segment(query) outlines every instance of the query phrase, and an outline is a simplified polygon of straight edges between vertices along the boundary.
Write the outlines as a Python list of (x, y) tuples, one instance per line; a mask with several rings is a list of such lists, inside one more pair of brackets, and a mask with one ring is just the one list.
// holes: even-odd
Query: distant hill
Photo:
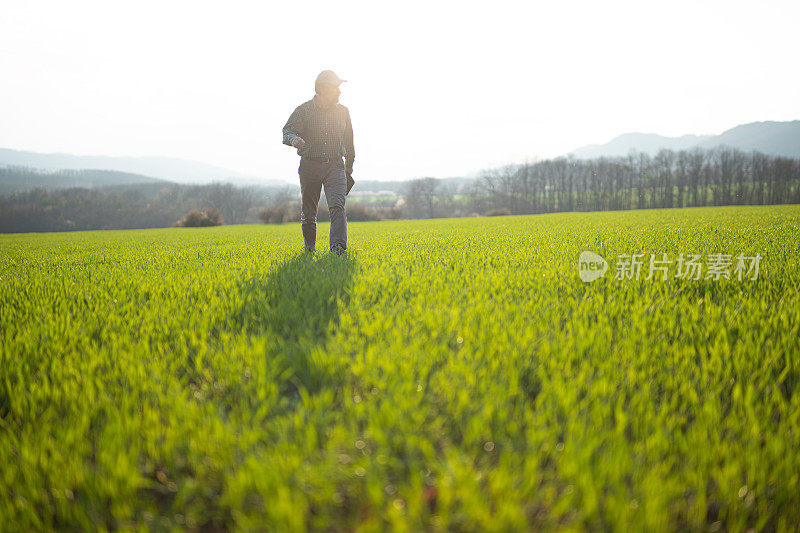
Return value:
[(725, 145), (747, 151), (754, 150), (768, 154), (792, 157), (800, 157), (800, 120), (785, 122), (768, 121), (751, 123), (737, 126), (718, 135), (684, 135), (680, 137), (668, 137), (654, 134), (634, 133), (623, 134), (602, 145), (589, 145), (576, 149), (572, 153), (576, 158), (585, 159), (624, 156), (633, 150), (654, 155), (661, 149), (681, 150), (696, 147), (708, 149), (721, 145)]
[(125, 173), (136, 174), (181, 183), (208, 183), (214, 181), (228, 181), (235, 183), (243, 181), (252, 182), (253, 178), (231, 170), (195, 161), (164, 157), (130, 157), (86, 156), (58, 153), (43, 154), (34, 152), (13, 150), (0, 148), (0, 167), (7, 166), (26, 167), (48, 171), (88, 169), (108, 170)]
[(104, 170), (61, 170), (49, 172), (23, 167), (0, 167), (0, 194), (7, 194), (26, 191), (39, 187), (47, 189), (59, 189), (75, 187), (94, 188), (113, 186), (140, 185), (146, 184), (151, 186), (170, 185), (168, 181), (136, 174)]
[[(354, 193), (368, 193), (372, 194), (380, 192), (392, 192), (398, 194), (402, 193), (407, 184), (414, 180), (412, 178), (404, 180), (390, 180), (384, 181), (378, 180), (356, 179), (356, 187), (353, 189)], [(460, 190), (465, 187), (474, 182), (476, 178), (462, 177), (449, 177), (445, 178), (436, 178), (440, 187), (455, 188), (456, 191)]]

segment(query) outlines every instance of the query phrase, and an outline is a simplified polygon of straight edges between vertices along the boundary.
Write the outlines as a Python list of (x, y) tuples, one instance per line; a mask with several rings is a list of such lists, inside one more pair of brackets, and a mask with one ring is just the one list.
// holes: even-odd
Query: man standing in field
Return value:
[(339, 85), (346, 80), (340, 79), (332, 70), (324, 70), (317, 77), (315, 84), (315, 96), (296, 108), (283, 127), (283, 144), (295, 147), (301, 158), (298, 170), (301, 188), (302, 204), (300, 218), (306, 251), (315, 251), (317, 209), (323, 184), (331, 222), (330, 231), (330, 250), (340, 255), (347, 247), (347, 222), (345, 208), (345, 197), (354, 183), (352, 176), (354, 157), (353, 132), (348, 108), (338, 103), (340, 92)]

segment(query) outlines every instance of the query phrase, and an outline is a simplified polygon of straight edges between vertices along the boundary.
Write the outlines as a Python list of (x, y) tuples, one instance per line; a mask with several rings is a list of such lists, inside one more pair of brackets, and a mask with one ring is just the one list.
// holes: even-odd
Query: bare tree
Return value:
[(435, 195), (439, 182), (434, 178), (429, 177), (411, 180), (407, 182), (404, 188), (403, 193), (407, 213), (410, 218), (434, 218), (434, 206), (436, 202)]

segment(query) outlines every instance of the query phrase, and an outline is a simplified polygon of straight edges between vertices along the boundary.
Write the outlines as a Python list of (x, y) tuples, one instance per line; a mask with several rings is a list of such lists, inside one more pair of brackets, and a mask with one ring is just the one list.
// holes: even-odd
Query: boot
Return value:
[(316, 234), (316, 224), (314, 223), (301, 224), (302, 228), (305, 246), (305, 250), (311, 252), (315, 252)]

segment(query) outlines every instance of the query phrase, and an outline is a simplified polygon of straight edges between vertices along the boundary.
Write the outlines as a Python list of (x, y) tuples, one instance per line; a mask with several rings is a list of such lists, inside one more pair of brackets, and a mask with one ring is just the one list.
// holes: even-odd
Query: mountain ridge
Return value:
[(162, 156), (148, 156), (136, 157), (126, 156), (80, 155), (65, 153), (46, 153), (0, 148), (0, 166), (11, 167), (24, 167), (46, 171), (75, 170), (104, 170), (134, 174), (180, 183), (206, 183), (214, 181), (251, 182), (256, 179), (232, 170), (192, 160)]
[(620, 135), (605, 144), (584, 145), (566, 154), (581, 159), (590, 159), (598, 157), (616, 157), (628, 155), (631, 150), (648, 153), (653, 156), (661, 149), (682, 150), (696, 147), (708, 149), (723, 145), (747, 151), (754, 150), (768, 154), (790, 157), (800, 157), (800, 120), (792, 121), (765, 121), (742, 124), (726, 130), (718, 135), (701, 135), (687, 134), (677, 137), (671, 137), (650, 133), (633, 132)]

